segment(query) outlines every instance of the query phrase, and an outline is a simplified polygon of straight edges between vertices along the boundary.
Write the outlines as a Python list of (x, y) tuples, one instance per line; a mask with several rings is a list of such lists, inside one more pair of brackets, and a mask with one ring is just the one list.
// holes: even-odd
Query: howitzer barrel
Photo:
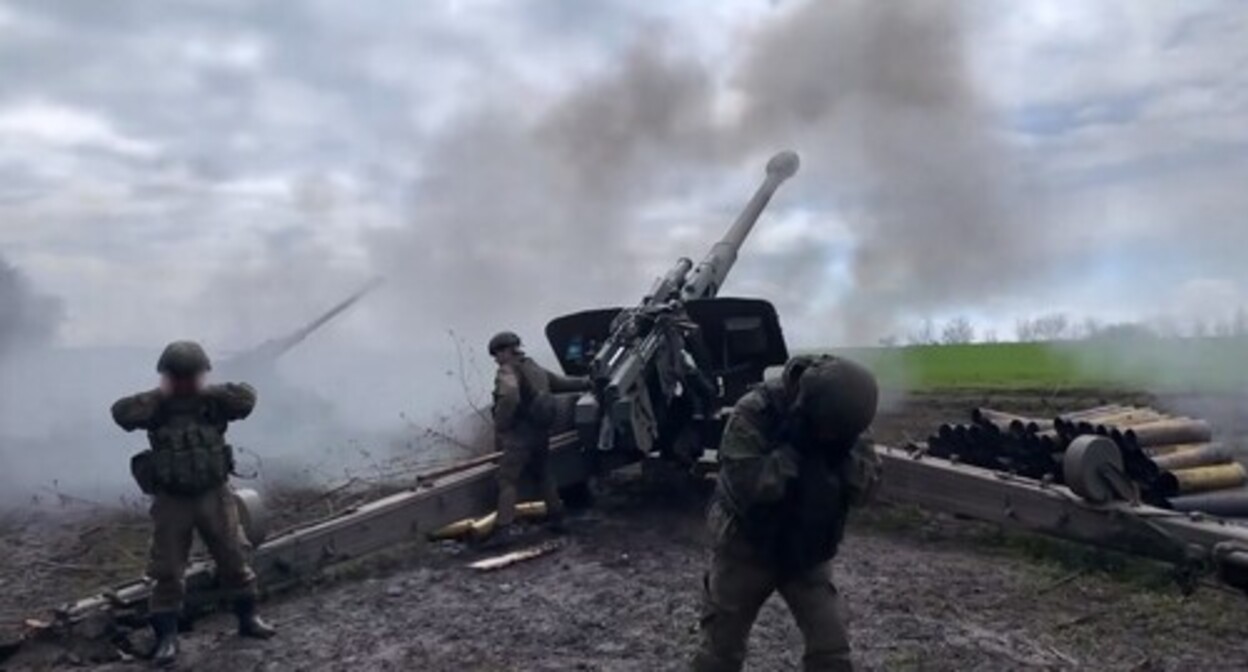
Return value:
[(767, 165), (766, 177), (742, 212), (722, 239), (712, 247), (711, 251), (698, 265), (684, 286), (683, 299), (713, 298), (718, 292), (735, 261), (742, 245), (778, 187), (797, 172), (800, 164), (798, 155), (791, 151), (784, 151), (774, 155)]
[(243, 370), (260, 366), (271, 365), (313, 333), (345, 311), (384, 282), (383, 278), (378, 277), (369, 281), (366, 285), (346, 299), (337, 304), (308, 324), (285, 336), (269, 340), (245, 352), (235, 355), (223, 363), (231, 370)]

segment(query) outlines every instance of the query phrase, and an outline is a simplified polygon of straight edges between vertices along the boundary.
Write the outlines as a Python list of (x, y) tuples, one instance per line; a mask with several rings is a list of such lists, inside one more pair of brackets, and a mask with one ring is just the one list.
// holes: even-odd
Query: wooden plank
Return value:
[[(421, 484), (323, 520), (292, 529), (267, 541), (254, 551), (253, 566), (264, 590), (280, 589), (337, 563), (360, 557), (400, 543), (423, 540), (426, 534), (459, 519), (481, 516), (495, 508), (497, 465), (484, 464), (444, 475), (438, 479), (418, 480)], [(57, 609), (58, 618), (63, 625), (82, 624), (87, 631), (107, 626), (100, 620), (115, 611), (142, 610), (152, 588), (147, 580), (137, 580)], [(588, 480), (591, 464), (577, 447), (577, 437), (573, 432), (552, 436), (552, 460), (557, 480), (562, 488)], [(213, 564), (204, 560), (191, 564), (186, 575), (189, 607), (213, 599)], [(521, 494), (531, 495), (535, 489), (532, 483), (525, 483)]]
[(1248, 548), (1248, 527), (1217, 518), (1194, 516), (1144, 505), (1133, 506), (1124, 501), (1093, 506), (1064, 487), (1007, 475), (930, 456), (916, 459), (904, 450), (878, 447), (884, 466), (881, 496), (888, 500), (1007, 525), (1034, 532), (1173, 562), (1188, 559), (1187, 553), (1197, 551), (1211, 561), (1216, 545), (1226, 543)]

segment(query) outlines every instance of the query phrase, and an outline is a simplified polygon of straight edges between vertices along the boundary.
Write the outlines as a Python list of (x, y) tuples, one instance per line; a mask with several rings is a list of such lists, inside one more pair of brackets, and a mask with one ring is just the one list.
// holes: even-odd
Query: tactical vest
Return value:
[(225, 440), (225, 423), (216, 419), (213, 407), (207, 399), (166, 400), (162, 405), (159, 421), (154, 429), (148, 431), (150, 449), (132, 459), (132, 471), (141, 488), (147, 493), (164, 493), (182, 496), (195, 496), (220, 486), (226, 482), (234, 467), (232, 447)]
[(769, 446), (792, 443), (803, 455), (797, 476), (787, 484), (784, 497), (780, 501), (764, 504), (756, 503), (742, 510), (731, 502), (727, 503), (743, 534), (753, 548), (765, 558), (773, 568), (783, 574), (796, 574), (834, 557), (842, 540), (849, 508), (848, 493), (838, 466), (823, 458), (822, 451), (805, 450), (799, 445), (801, 441), (790, 426), (782, 391), (765, 383), (754, 387), (765, 399), (763, 434)]

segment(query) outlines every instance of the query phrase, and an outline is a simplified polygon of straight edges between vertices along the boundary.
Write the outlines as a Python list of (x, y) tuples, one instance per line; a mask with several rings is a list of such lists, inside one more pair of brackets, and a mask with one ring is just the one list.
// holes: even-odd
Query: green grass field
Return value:
[(1100, 387), (1156, 391), (1248, 391), (1248, 339), (1217, 339), (1211, 338), (1109, 342), (1017, 343), (841, 349), (832, 351), (871, 366), (886, 387), (917, 389), (950, 388), (1033, 388), (1056, 389)]

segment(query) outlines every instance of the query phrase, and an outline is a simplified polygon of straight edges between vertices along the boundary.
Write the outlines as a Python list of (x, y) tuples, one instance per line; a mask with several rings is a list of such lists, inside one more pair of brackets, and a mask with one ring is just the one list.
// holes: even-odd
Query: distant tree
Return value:
[(930, 318), (924, 320), (923, 325), (908, 335), (907, 340), (910, 345), (929, 345), (937, 343), (934, 326)]
[(1248, 311), (1243, 306), (1237, 309), (1233, 321), (1232, 334), (1239, 337), (1248, 336)]
[(1156, 338), (1157, 334), (1145, 325), (1137, 323), (1119, 323), (1105, 326), (1097, 333), (1096, 340), (1111, 341), (1123, 341), (1142, 340)]
[(1189, 333), (1192, 338), (1206, 338), (1209, 336), (1210, 330), (1209, 326), (1204, 319), (1197, 318), (1192, 322)]
[(890, 334), (878, 339), (878, 346), (888, 348), (896, 347), (898, 344), (900, 339), (895, 335)]
[(1093, 317), (1086, 317), (1083, 321), (1079, 329), (1078, 337), (1085, 339), (1094, 339), (1105, 326), (1097, 319)]
[(1167, 316), (1162, 316), (1152, 320), (1149, 329), (1159, 337), (1171, 339), (1180, 337), (1182, 334), (1182, 330), (1179, 324), (1173, 317)]
[(973, 342), (975, 334), (974, 328), (968, 319), (964, 317), (958, 317), (947, 323), (942, 330), (941, 340), (945, 345), (964, 344)]
[(1061, 313), (1051, 313), (1037, 318), (1032, 321), (1035, 340), (1050, 341), (1058, 340), (1067, 337), (1070, 325), (1067, 316)]
[(994, 344), (1000, 342), (996, 331), (991, 329), (984, 331), (982, 338), (982, 342), (990, 344)]
[(1026, 318), (1022, 318), (1017, 320), (1015, 328), (1016, 340), (1020, 342), (1031, 342), (1037, 340), (1035, 325), (1034, 321)]
[(1219, 338), (1227, 338), (1234, 335), (1234, 322), (1230, 319), (1222, 319), (1214, 322), (1212, 328), (1212, 335)]

